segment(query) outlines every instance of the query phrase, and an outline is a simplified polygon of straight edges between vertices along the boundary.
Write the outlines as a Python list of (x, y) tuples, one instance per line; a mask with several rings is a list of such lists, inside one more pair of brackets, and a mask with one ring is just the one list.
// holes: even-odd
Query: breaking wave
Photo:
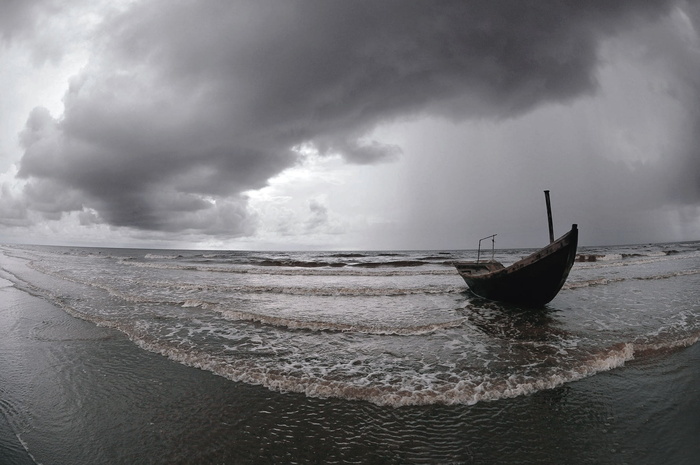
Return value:
[[(400, 327), (395, 326), (367, 325), (360, 323), (347, 323), (327, 321), (314, 321), (265, 315), (239, 311), (223, 309), (214, 307), (215, 310), (222, 314), (225, 318), (236, 321), (251, 321), (273, 326), (283, 327), (290, 329), (298, 329), (316, 331), (350, 332), (374, 335), (423, 335), (450, 328), (460, 327), (466, 319), (462, 318), (452, 321), (431, 323), (420, 325)], [(192, 302), (189, 306), (207, 306), (206, 303), (196, 303)]]
[[(552, 389), (583, 378), (624, 366), (626, 362), (634, 359), (636, 354), (671, 350), (691, 345), (698, 341), (698, 335), (670, 343), (643, 344), (623, 343), (617, 344), (587, 358), (577, 366), (546, 372), (538, 376), (521, 373), (499, 376), (492, 373), (483, 373), (479, 376), (466, 375), (462, 379), (446, 382), (440, 380), (446, 376), (425, 374), (405, 373), (386, 377), (387, 383), (362, 377), (349, 381), (313, 375), (306, 371), (301, 374), (293, 374), (277, 367), (257, 364), (251, 360), (232, 360), (216, 354), (166, 344), (135, 328), (127, 328), (119, 324), (109, 324), (126, 333), (129, 338), (143, 349), (160, 354), (185, 365), (205, 370), (234, 381), (263, 386), (273, 391), (301, 393), (310, 397), (323, 398), (335, 397), (350, 400), (360, 400), (383, 406), (397, 407), (439, 404), (463, 404), (472, 405), (482, 401), (491, 401), (531, 394), (546, 389)], [(357, 359), (356, 364), (364, 363), (361, 359)], [(453, 375), (448, 378), (458, 378)]]
[(396, 270), (394, 266), (385, 267), (372, 265), (364, 266), (337, 266), (331, 267), (315, 266), (291, 268), (279, 267), (249, 267), (244, 265), (228, 266), (181, 264), (157, 263), (149, 263), (130, 261), (123, 262), (134, 267), (169, 270), (192, 271), (235, 274), (270, 275), (297, 276), (408, 276), (431, 275), (452, 275), (456, 273), (451, 264), (443, 269)]
[(182, 258), (182, 255), (172, 255), (154, 254), (150, 253), (145, 255), (145, 259), (154, 260), (175, 260), (179, 258)]
[(644, 281), (649, 280), (659, 280), (668, 279), (685, 276), (691, 276), (700, 274), (700, 269), (693, 269), (691, 270), (683, 270), (660, 274), (659, 275), (643, 276), (622, 277), (606, 278), (597, 278), (588, 280), (572, 281), (565, 283), (562, 289), (576, 289), (594, 286), (598, 286), (624, 282), (624, 281), (635, 280), (640, 280)]
[[(138, 345), (147, 350), (161, 354), (175, 361), (194, 367), (207, 370), (231, 380), (259, 385), (275, 391), (301, 393), (310, 397), (325, 398), (333, 397), (351, 400), (361, 400), (384, 406), (399, 407), (417, 405), (446, 404), (464, 404), (471, 405), (481, 401), (490, 401), (530, 394), (543, 390), (556, 388), (570, 382), (624, 366), (629, 361), (635, 359), (635, 355), (674, 350), (692, 345), (698, 341), (700, 335), (696, 334), (681, 340), (643, 344), (635, 343), (619, 343), (584, 358), (578, 365), (557, 370), (548, 370), (538, 376), (530, 375), (522, 372), (501, 376), (486, 372), (476, 376), (465, 373), (449, 376), (454, 381), (442, 382), (443, 375), (407, 373), (385, 378), (392, 382), (377, 383), (375, 379), (359, 378), (353, 381), (344, 381), (310, 375), (294, 375), (278, 369), (260, 366), (248, 361), (223, 359), (212, 354), (193, 351), (171, 346), (165, 346), (150, 338), (130, 336)], [(363, 360), (359, 359), (352, 363), (361, 364)]]
[(447, 294), (460, 293), (464, 291), (463, 286), (431, 286), (410, 288), (406, 287), (371, 287), (367, 286), (361, 287), (315, 286), (251, 285), (207, 285), (186, 283), (174, 284), (157, 283), (153, 286), (187, 292), (198, 291), (206, 292), (211, 291), (233, 293), (272, 294), (279, 294), (303, 296), (344, 296), (348, 297), (359, 296), (400, 296), (424, 294)]
[[(260, 385), (275, 391), (301, 393), (313, 397), (334, 397), (396, 407), (409, 405), (468, 404), (529, 394), (623, 366), (633, 359), (661, 354), (697, 343), (700, 336), (697, 303), (698, 252), (644, 251), (603, 249), (596, 261), (576, 262), (562, 295), (541, 312), (526, 312), (471, 298), (455, 269), (447, 265), (448, 253), (364, 253), (284, 254), (220, 253), (117, 252), (18, 251), (1, 266), (12, 269), (8, 279), (21, 289), (51, 300), (71, 315), (121, 331), (139, 347), (235, 381)], [(516, 258), (523, 251), (514, 251), (505, 258)]]

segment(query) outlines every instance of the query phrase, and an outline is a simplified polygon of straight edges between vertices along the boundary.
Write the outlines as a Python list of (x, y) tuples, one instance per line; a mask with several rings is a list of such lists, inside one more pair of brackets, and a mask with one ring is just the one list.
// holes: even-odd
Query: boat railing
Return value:
[(495, 259), (494, 258), (495, 252), (495, 236), (498, 234), (494, 234), (483, 238), (479, 240), (478, 250), (477, 257), (477, 263), (481, 262), (480, 261), (481, 242), (487, 239), (491, 239), (492, 243), (492, 253), (491, 260)]

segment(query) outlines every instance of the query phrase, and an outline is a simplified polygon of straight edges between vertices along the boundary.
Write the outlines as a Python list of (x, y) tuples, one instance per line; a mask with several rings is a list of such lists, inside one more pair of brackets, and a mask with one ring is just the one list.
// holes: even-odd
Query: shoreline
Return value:
[(624, 367), (528, 396), (467, 405), (385, 408), (364, 402), (308, 398), (300, 394), (280, 394), (264, 388), (230, 381), (200, 369), (188, 367), (137, 347), (121, 333), (71, 316), (51, 303), (10, 286), (0, 287), (0, 373), (3, 388), (0, 421), (0, 452), (10, 465), (69, 463), (231, 463), (328, 462), (425, 462), (426, 454), (436, 462), (477, 463), (530, 463), (541, 461), (577, 463), (673, 463), (690, 465), (700, 454), (697, 438), (700, 434), (700, 344), (628, 364)]

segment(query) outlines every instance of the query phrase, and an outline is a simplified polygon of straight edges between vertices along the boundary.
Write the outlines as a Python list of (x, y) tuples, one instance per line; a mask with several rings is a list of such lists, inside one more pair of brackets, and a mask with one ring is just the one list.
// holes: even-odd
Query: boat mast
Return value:
[(548, 220), (549, 231), (550, 243), (554, 242), (554, 234), (552, 216), (550, 198), (549, 194), (549, 190), (545, 190), (544, 193), (545, 195), (547, 212)]
[(492, 240), (492, 255), (491, 260), (493, 261), (495, 253), (495, 236), (498, 234), (494, 234), (489, 236), (488, 236), (481, 239), (480, 238), (478, 248), (477, 263), (481, 262), (480, 261), (480, 251), (481, 243), (483, 240), (490, 239)]

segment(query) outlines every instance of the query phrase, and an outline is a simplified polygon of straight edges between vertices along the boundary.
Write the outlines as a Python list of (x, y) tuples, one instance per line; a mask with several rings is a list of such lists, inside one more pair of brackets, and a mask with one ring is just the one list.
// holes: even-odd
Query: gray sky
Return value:
[(540, 246), (548, 241), (543, 189), (551, 189), (557, 236), (578, 222), (583, 245), (700, 239), (700, 6), (691, 1), (437, 1), (383, 0), (187, 1), (3, 0), (0, 6), (0, 241), (122, 246), (211, 247), (258, 249), (426, 249), (473, 248), (479, 238), (497, 232), (501, 247)]

